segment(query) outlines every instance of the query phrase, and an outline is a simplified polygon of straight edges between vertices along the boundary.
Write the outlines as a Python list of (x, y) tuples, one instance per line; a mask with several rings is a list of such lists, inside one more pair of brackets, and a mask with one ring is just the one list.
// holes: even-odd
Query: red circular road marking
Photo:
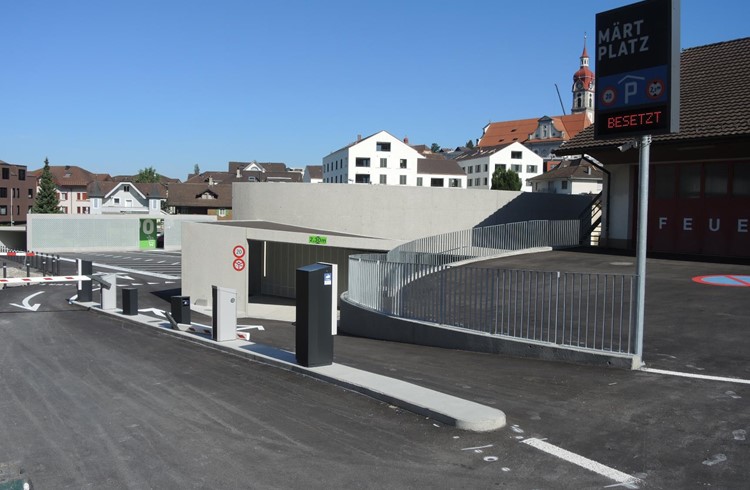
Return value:
[(716, 286), (733, 287), (750, 287), (750, 275), (707, 275), (705, 276), (698, 276), (691, 278), (695, 282), (701, 284)]

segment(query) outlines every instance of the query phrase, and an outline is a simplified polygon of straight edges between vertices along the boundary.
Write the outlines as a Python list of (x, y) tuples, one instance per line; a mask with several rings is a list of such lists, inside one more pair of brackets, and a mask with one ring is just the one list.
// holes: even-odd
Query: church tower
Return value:
[(580, 57), (580, 69), (574, 73), (572, 90), (573, 94), (573, 106), (571, 110), (572, 114), (585, 112), (589, 122), (593, 123), (594, 118), (595, 74), (589, 67), (589, 58), (586, 47), (586, 36), (584, 36), (584, 46), (583, 51)]

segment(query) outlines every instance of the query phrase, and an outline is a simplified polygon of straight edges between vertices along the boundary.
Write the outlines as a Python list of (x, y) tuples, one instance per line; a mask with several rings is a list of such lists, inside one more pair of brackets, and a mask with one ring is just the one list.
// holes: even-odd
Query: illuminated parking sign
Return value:
[(679, 0), (647, 0), (596, 14), (596, 70), (597, 78), (595, 104), (595, 139), (619, 138), (628, 136), (661, 134), (677, 132), (679, 128)]

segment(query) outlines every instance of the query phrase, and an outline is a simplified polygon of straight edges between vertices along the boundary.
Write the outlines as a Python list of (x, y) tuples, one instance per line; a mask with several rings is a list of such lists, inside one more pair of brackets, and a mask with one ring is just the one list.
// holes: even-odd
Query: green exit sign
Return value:
[(327, 237), (323, 236), (314, 235), (310, 235), (309, 238), (309, 243), (311, 244), (322, 245), (326, 245), (327, 243)]

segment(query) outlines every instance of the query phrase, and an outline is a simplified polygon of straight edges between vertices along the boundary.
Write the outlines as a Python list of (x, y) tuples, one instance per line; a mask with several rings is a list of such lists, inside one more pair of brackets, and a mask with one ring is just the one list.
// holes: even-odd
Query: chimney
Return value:
[(237, 167), (236, 172), (236, 178), (240, 178), (242, 177), (240, 167)]
[(409, 145), (409, 141), (408, 137), (404, 137), (403, 140), (403, 142), (407, 145)]
[(357, 136), (357, 142), (360, 142), (362, 140), (362, 136), (363, 135), (359, 134)]
[(214, 179), (210, 176), (209, 175), (209, 180), (208, 184), (209, 186), (213, 186), (214, 185), (213, 180)]

